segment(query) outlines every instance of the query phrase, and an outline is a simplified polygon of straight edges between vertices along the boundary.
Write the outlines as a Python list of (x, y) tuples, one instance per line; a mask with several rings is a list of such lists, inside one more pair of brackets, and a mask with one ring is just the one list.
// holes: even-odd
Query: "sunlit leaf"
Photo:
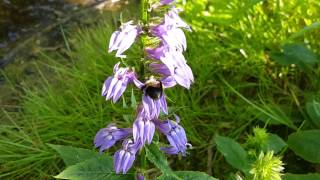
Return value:
[(112, 158), (108, 156), (102, 155), (103, 156), (96, 157), (68, 167), (62, 172), (58, 175), (54, 177), (57, 178), (64, 179), (85, 180), (107, 180), (105, 179), (112, 180), (130, 180), (134, 179), (134, 178), (132, 174), (122, 175), (117, 175), (113, 170), (113, 160)]
[(305, 46), (306, 45), (293, 43), (291, 44), (285, 44), (283, 48), (283, 52), (274, 52), (270, 54), (271, 58), (273, 59), (280, 64), (284, 65), (295, 64), (300, 66), (301, 67), (302, 67), (307, 64), (313, 64), (317, 62), (318, 62), (318, 60), (315, 54), (309, 49)]
[(100, 155), (96, 152), (91, 150), (81, 148), (77, 148), (69, 146), (58, 145), (48, 144), (49, 146), (58, 152), (60, 156), (64, 161), (66, 165), (73, 165), (77, 163), (82, 162), (88, 159), (90, 159), (94, 157), (98, 157)]
[(303, 36), (307, 33), (320, 28), (320, 22), (314, 22), (316, 23), (312, 23), (311, 25), (305, 27), (299, 31), (293, 34), (290, 38), (291, 39), (297, 38)]

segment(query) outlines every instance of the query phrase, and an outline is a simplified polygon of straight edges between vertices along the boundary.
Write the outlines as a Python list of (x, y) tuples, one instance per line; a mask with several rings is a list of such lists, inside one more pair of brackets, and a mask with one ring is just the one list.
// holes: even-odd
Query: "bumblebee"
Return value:
[(156, 80), (154, 77), (150, 77), (149, 80), (146, 81), (144, 87), (142, 89), (145, 94), (154, 100), (156, 100), (160, 98), (162, 96), (163, 92), (163, 86), (161, 82), (161, 81)]

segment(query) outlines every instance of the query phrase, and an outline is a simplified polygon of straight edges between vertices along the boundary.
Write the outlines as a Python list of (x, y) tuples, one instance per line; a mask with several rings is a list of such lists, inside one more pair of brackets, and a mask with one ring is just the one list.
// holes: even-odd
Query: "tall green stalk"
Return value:
[(147, 23), (148, 19), (148, 0), (141, 0), (141, 9), (139, 10), (141, 10), (140, 14), (141, 12), (141, 17), (140, 17), (143, 24), (145, 25)]
[[(141, 19), (140, 19), (142, 23), (142, 27), (146, 26), (148, 21), (148, 0), (141, 0), (141, 6), (140, 11)], [(146, 34), (142, 34), (141, 37), (141, 42), (142, 56), (141, 61), (142, 59), (140, 66), (140, 71), (139, 73), (141, 78), (144, 78), (144, 65), (145, 51), (144, 51), (147, 38), (147, 36)], [(141, 154), (140, 159), (141, 167), (142, 171), (145, 171), (147, 168), (146, 151), (143, 149), (140, 154)]]
[[(142, 27), (146, 26), (148, 21), (148, 8), (149, 4), (148, 0), (141, 0), (140, 17), (140, 19), (142, 23)], [(146, 34), (142, 34), (141, 37), (141, 47), (142, 51), (141, 60), (142, 60), (140, 66), (140, 71), (139, 73), (141, 78), (144, 79), (144, 73), (145, 75), (144, 68), (145, 70), (143, 61), (145, 57), (145, 53), (144, 51), (147, 38), (147, 36)]]

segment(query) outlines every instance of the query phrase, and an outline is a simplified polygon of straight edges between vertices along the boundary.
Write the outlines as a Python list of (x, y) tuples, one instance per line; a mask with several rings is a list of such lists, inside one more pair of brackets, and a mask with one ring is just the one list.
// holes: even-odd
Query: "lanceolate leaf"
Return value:
[(152, 143), (152, 144), (146, 147), (146, 156), (148, 159), (150, 161), (157, 166), (162, 173), (166, 176), (176, 176), (173, 172), (169, 166), (166, 158), (159, 148), (155, 143)]
[(308, 102), (306, 105), (306, 108), (307, 112), (311, 119), (313, 123), (319, 127), (320, 127), (320, 103), (314, 100), (312, 102)]
[(247, 155), (247, 153), (241, 146), (241, 145), (232, 139), (227, 137), (223, 137), (218, 135), (215, 137), (215, 141), (217, 145), (218, 150), (222, 153), (225, 158), (227, 162), (235, 168), (244, 171), (242, 172), (246, 172), (249, 169), (250, 165)]
[(316, 163), (320, 163), (320, 130), (311, 130), (307, 131), (302, 131), (295, 133), (291, 134), (288, 139), (288, 146), (298, 155), (304, 159), (311, 162)]
[(132, 174), (122, 175), (117, 175), (113, 170), (113, 160), (110, 156), (101, 155), (101, 156), (86, 160), (86, 161), (67, 167), (65, 170), (55, 177), (56, 178), (64, 179), (85, 180), (130, 180), (134, 179), (133, 175)]
[(73, 165), (77, 163), (82, 162), (88, 159), (90, 159), (94, 157), (98, 157), (100, 155), (96, 152), (91, 150), (81, 148), (77, 148), (69, 146), (58, 145), (48, 144), (49, 146), (58, 152), (60, 156), (64, 161), (67, 166)]
[(131, 106), (132, 108), (136, 108), (137, 104), (136, 100), (133, 89), (131, 91)]
[[(203, 172), (193, 171), (174, 171), (175, 174), (180, 178), (184, 180), (217, 180), (217, 179)], [(176, 180), (176, 178), (168, 176), (163, 175), (159, 177), (158, 180)]]
[(292, 174), (288, 173), (283, 176), (282, 177), (283, 180), (320, 180), (320, 174)]

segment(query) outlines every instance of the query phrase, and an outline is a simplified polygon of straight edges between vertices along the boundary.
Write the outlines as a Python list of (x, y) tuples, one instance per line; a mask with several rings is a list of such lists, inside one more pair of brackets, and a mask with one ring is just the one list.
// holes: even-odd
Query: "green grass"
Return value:
[[(289, 132), (293, 132), (296, 127), (305, 128), (312, 126), (308, 123), (304, 107), (306, 102), (312, 99), (320, 99), (319, 66), (308, 66), (308, 70), (290, 66), (281, 66), (269, 57), (270, 51), (279, 51), (282, 45), (289, 42), (305, 42), (314, 52), (319, 53), (319, 28), (297, 37), (292, 36), (311, 23), (320, 21), (320, 15), (315, 12), (320, 6), (318, 1), (278, 1), (286, 5), (277, 6), (277, 1), (265, 1), (270, 3), (249, 4), (234, 0), (227, 5), (210, 2), (206, 6), (212, 5), (216, 10), (209, 12), (210, 16), (194, 18), (196, 13), (203, 14), (196, 1), (187, 3), (184, 16), (194, 27), (193, 34), (187, 33), (188, 43), (188, 50), (185, 54), (195, 76), (195, 82), (189, 91), (178, 87), (166, 91), (171, 113), (176, 113), (180, 116), (189, 140), (194, 147), (186, 158), (170, 156), (171, 167), (178, 170), (194, 170), (212, 172), (215, 177), (226, 178), (227, 174), (234, 171), (217, 151), (213, 139), (216, 134), (226, 135), (242, 143), (254, 126), (267, 126), (271, 132), (275, 132), (286, 139)], [(122, 103), (113, 104), (100, 96), (101, 86), (106, 77), (110, 75), (117, 59), (106, 52), (107, 41), (115, 27), (108, 21), (89, 29), (82, 29), (78, 32), (67, 35), (72, 50), (67, 57), (60, 54), (42, 54), (40, 60), (34, 66), (40, 78), (37, 86), (24, 85), (20, 101), (21, 110), (17, 112), (3, 111), (5, 122), (0, 128), (0, 179), (26, 178), (25, 179), (49, 178), (63, 169), (64, 165), (56, 153), (45, 144), (48, 143), (69, 145), (93, 149), (93, 138), (96, 132), (110, 122), (115, 122), (122, 127), (132, 126), (134, 108), (124, 108)], [(139, 61), (139, 44), (129, 50), (128, 63), (135, 64)], [(125, 94), (125, 102), (130, 105), (131, 86)], [(140, 91), (134, 90), (136, 97), (140, 101)], [(285, 172), (296, 172), (288, 167)], [(271, 122), (281, 122), (283, 125), (275, 125)], [(12, 85), (15, 91), (16, 86)], [(115, 148), (109, 151), (114, 152)]]

